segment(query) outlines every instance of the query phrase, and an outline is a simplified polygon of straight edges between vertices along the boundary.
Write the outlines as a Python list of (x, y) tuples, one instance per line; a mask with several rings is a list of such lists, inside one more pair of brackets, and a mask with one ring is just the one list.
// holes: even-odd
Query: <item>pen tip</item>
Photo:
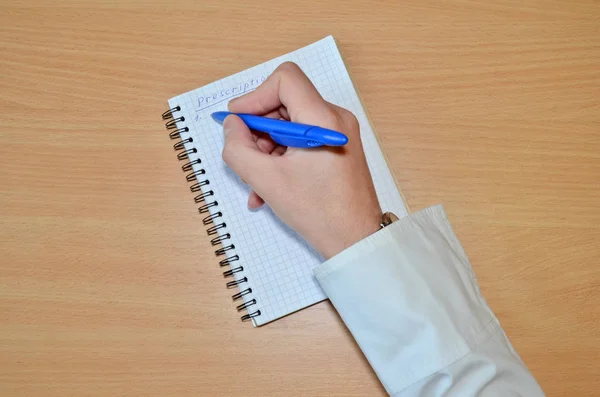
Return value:
[(223, 123), (225, 118), (231, 113), (229, 112), (224, 111), (220, 111), (218, 112), (213, 112), (211, 115), (212, 118), (217, 122), (221, 124)]

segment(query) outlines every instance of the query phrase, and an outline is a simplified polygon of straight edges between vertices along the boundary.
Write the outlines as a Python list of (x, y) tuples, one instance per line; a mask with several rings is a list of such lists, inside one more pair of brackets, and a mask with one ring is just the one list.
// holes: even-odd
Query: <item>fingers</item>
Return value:
[(256, 90), (229, 102), (229, 110), (238, 113), (247, 113), (263, 115), (279, 109), (283, 106), (286, 114), (292, 121), (296, 121), (301, 114), (314, 114), (316, 118), (328, 109), (328, 103), (323, 99), (310, 80), (295, 63), (287, 62), (280, 65)]
[(225, 119), (223, 124), (225, 139), (225, 143), (222, 155), (223, 159), (235, 173), (251, 186), (252, 186), (267, 174), (272, 167), (269, 167), (270, 156), (262, 151), (251, 132), (242, 120), (238, 117), (234, 115), (230, 115)]
[(276, 147), (277, 145), (272, 139), (265, 137), (260, 136), (262, 137), (257, 137), (257, 138), (256, 142), (259, 147), (263, 153), (270, 154), (271, 154)]
[(223, 159), (236, 174), (246, 183), (250, 185), (253, 190), (250, 194), (248, 201), (249, 208), (254, 209), (258, 208), (264, 204), (264, 200), (254, 190), (259, 189), (265, 185), (273, 184), (275, 179), (273, 174), (276, 170), (272, 161), (272, 156), (280, 156), (284, 153), (286, 148), (276, 144), (267, 136), (262, 136), (251, 132), (243, 121), (235, 115), (231, 115), (226, 118), (223, 123), (225, 139), (225, 143), (223, 151)]
[(290, 120), (290, 117), (288, 112), (285, 106), (281, 106), (278, 111), (282, 117), (283, 119)]
[[(286, 150), (286, 148), (280, 145), (276, 144), (273, 140), (268, 137), (268, 135), (260, 136), (257, 134), (253, 134), (258, 146), (264, 153), (269, 154), (273, 156), (280, 156), (284, 154)], [(248, 207), (253, 210), (260, 208), (265, 202), (255, 191), (251, 191), (248, 198)]]
[[(252, 134), (259, 147), (264, 153), (271, 154), (278, 145), (271, 139), (269, 135), (265, 133), (261, 133), (253, 131)], [(283, 107), (272, 111), (262, 116), (264, 117), (276, 119), (284, 119), (282, 112)], [(287, 110), (283, 112), (287, 117)]]
[(282, 106), (278, 108), (267, 113), (262, 115), (264, 117), (276, 119), (284, 119), (289, 121), (289, 116), (287, 115), (287, 111), (285, 112), (286, 117), (284, 117), (284, 113), (281, 111), (286, 108)]
[(252, 191), (249, 196), (248, 201), (248, 207), (253, 210), (260, 208), (264, 203), (264, 200), (253, 191)]

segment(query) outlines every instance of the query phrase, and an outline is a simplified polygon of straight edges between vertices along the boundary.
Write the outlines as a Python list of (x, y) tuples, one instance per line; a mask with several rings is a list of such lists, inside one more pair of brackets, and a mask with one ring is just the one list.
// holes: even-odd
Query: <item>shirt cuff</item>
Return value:
[(314, 269), (315, 276), (353, 335), (386, 389), (392, 395), (436, 372), (466, 355), (501, 327), (480, 293), (473, 271), (464, 251), (452, 230), (442, 206), (435, 206), (415, 213), (399, 220), (343, 251)]

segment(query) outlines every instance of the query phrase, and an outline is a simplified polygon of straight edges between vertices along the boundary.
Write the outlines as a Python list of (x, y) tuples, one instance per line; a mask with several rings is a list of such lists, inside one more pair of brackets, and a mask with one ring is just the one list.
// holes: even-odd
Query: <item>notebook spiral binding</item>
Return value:
[[(211, 246), (222, 245), (215, 252), (215, 256), (227, 256), (219, 261), (220, 267), (230, 266), (223, 274), (224, 278), (231, 277), (244, 270), (242, 266), (236, 266), (232, 264), (240, 260), (239, 254), (228, 256), (227, 253), (235, 249), (235, 245), (227, 243), (231, 238), (231, 234), (227, 232), (219, 235), (218, 231), (227, 227), (223, 219), (223, 214), (219, 211), (210, 213), (210, 209), (219, 205), (217, 201), (209, 198), (215, 194), (213, 190), (202, 192), (202, 187), (210, 184), (210, 180), (200, 177), (205, 174), (205, 169), (198, 169), (194, 171), (194, 165), (202, 163), (200, 158), (192, 158), (199, 151), (195, 148), (186, 149), (186, 144), (193, 143), (193, 138), (182, 136), (189, 132), (189, 128), (181, 125), (185, 120), (184, 116), (176, 117), (175, 113), (180, 112), (182, 107), (177, 106), (168, 110), (162, 114), (162, 119), (166, 121), (166, 127), (171, 139), (180, 139), (173, 145), (179, 161), (189, 160), (181, 168), (186, 174), (186, 180), (191, 183), (196, 182), (190, 188), (191, 193), (197, 193), (194, 198), (194, 202), (202, 205), (198, 207), (198, 212), (205, 215), (202, 221), (204, 226), (208, 226), (207, 233), (210, 237), (216, 235), (211, 241)], [(252, 294), (252, 288), (247, 287), (249, 279), (245, 276), (225, 284), (228, 289), (238, 287), (240, 291), (232, 296), (233, 301), (237, 301), (248, 295)], [(262, 315), (260, 310), (252, 311), (252, 307), (258, 302), (253, 298), (244, 302), (236, 307), (237, 311), (247, 310), (246, 314), (240, 317), (243, 322)]]

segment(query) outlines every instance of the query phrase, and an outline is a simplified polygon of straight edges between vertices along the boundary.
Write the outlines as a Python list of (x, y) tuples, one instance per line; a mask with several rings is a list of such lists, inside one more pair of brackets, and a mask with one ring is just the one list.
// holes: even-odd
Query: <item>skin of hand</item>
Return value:
[(308, 78), (295, 63), (283, 63), (256, 90), (229, 102), (229, 111), (237, 113), (247, 113), (319, 126), (342, 132), (348, 136), (349, 142), (341, 147), (324, 147), (305, 149), (282, 147), (271, 140), (267, 134), (250, 131), (240, 118), (234, 115), (228, 116), (224, 122), (225, 143), (222, 155), (225, 162), (253, 190), (248, 201), (249, 208), (256, 209), (266, 202), (280, 219), (296, 231), (311, 245), (327, 259), (380, 229), (381, 211), (361, 143), (359, 125), (355, 116), (348, 111), (324, 100)]

